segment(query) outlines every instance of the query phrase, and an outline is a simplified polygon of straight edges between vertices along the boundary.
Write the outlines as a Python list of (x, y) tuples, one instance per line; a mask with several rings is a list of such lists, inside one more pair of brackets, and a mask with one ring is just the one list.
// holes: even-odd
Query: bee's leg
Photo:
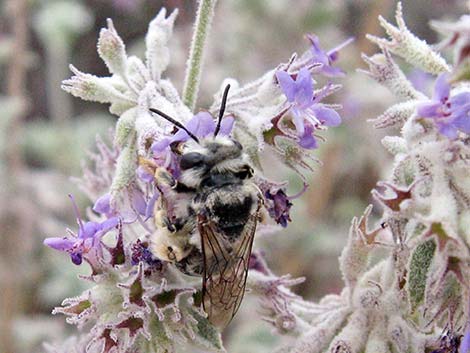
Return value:
[(176, 229), (168, 217), (166, 211), (162, 209), (159, 209), (154, 211), (154, 222), (156, 227), (159, 228), (167, 228), (170, 232), (174, 232), (177, 230)]
[(258, 221), (261, 223), (266, 224), (268, 217), (268, 213), (266, 209), (265, 208), (261, 208), (258, 213)]
[(170, 172), (164, 168), (163, 167), (159, 167), (155, 170), (155, 174), (154, 174), (156, 181), (158, 185), (168, 186), (172, 188), (174, 188), (177, 184), (177, 183), (176, 179), (172, 176)]
[(153, 160), (140, 156), (138, 160), (139, 165), (143, 167), (147, 173), (152, 174), (154, 174), (156, 169), (158, 168), (158, 166)]

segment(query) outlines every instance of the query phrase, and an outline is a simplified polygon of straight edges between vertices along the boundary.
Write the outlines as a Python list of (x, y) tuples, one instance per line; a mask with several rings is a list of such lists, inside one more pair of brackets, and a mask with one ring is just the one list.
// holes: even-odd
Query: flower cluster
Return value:
[(455, 94), (450, 98), (451, 88), (448, 75), (444, 73), (437, 78), (432, 99), (430, 102), (422, 103), (417, 107), (417, 113), (420, 117), (433, 119), (440, 133), (451, 139), (458, 138), (458, 130), (468, 134), (470, 133), (470, 90)]
[[(469, 167), (470, 87), (468, 79), (458, 73), (461, 68), (458, 59), (454, 67), (448, 64), (436, 50), (412, 34), (405, 25), (400, 2), (396, 14), (397, 27), (391, 24), (380, 16), (379, 20), (391, 39), (368, 36), (381, 49), (381, 53), (363, 57), (369, 68), (365, 73), (391, 90), (401, 101), (389, 108), (373, 122), (377, 128), (392, 127), (400, 134), (384, 137), (381, 144), (394, 155), (393, 170), (388, 181), (380, 182), (372, 193), (376, 203), (383, 210), (378, 227), (368, 226), (372, 206), (368, 207), (362, 217), (353, 219), (347, 243), (340, 257), (340, 267), (345, 284), (342, 296), (327, 296), (317, 305), (325, 310), (318, 321), (313, 320), (297, 341), (279, 350), (279, 352), (434, 352), (468, 352), (470, 338), (468, 321), (470, 316), (469, 298), (470, 258), (468, 231), (470, 210)], [(409, 63), (436, 77), (434, 94), (431, 99), (415, 89), (395, 61), (393, 55), (397, 55)], [(458, 32), (459, 42), (468, 41), (468, 33), (460, 26), (447, 26)], [(371, 266), (370, 260), (383, 250), (389, 253)]]
[[(168, 48), (177, 11), (169, 15), (162, 9), (150, 24), (146, 38), (146, 60), (127, 55), (124, 44), (110, 19), (107, 27), (101, 30), (98, 42), (98, 52), (111, 73), (110, 77), (99, 77), (81, 72), (71, 65), (74, 76), (62, 83), (64, 90), (80, 98), (109, 104), (111, 113), (118, 116), (112, 146), (98, 140), (98, 154), (93, 157), (94, 167), (87, 167), (79, 185), (94, 203), (89, 222), (83, 222), (78, 215), (79, 232), (63, 238), (46, 238), (45, 245), (70, 254), (73, 264), (80, 265), (84, 259), (92, 269), (92, 275), (83, 278), (93, 283), (93, 287), (76, 298), (68, 299), (53, 312), (68, 315), (67, 322), (92, 329), (77, 336), (76, 344), (90, 352), (173, 352), (179, 344), (193, 344), (203, 350), (223, 351), (220, 333), (211, 325), (201, 308), (201, 278), (189, 279), (173, 264), (158, 257), (149, 244), (153, 236), (160, 231), (156, 213), (164, 206), (168, 214), (181, 200), (172, 188), (182, 175), (183, 161), (178, 149), (197, 140), (212, 138), (217, 132), (219, 136), (227, 136), (240, 143), (255, 171), (254, 182), (262, 192), (266, 212), (274, 224), (286, 227), (290, 221), (290, 211), (294, 201), (308, 186), (304, 172), (310, 170), (311, 150), (318, 146), (318, 132), (342, 123), (337, 110), (339, 106), (321, 102), (341, 87), (330, 82), (314, 90), (314, 75), (330, 78), (344, 76), (343, 72), (335, 66), (340, 48), (349, 42), (329, 51), (321, 50), (317, 36), (309, 35), (310, 47), (302, 56), (293, 55), (288, 63), (280, 65), (253, 82), (241, 86), (232, 80), (224, 115), (218, 127), (215, 119), (222, 103), (222, 90), (216, 94), (214, 103), (208, 110), (194, 113), (185, 104), (171, 81), (163, 76), (171, 55)], [(268, 320), (284, 332), (300, 332), (296, 310), (290, 307), (292, 299), (299, 305), (308, 305), (286, 288), (301, 281), (273, 275), (258, 252), (250, 257), (251, 276), (249, 281), (254, 293), (262, 297)], [(297, 172), (304, 180), (304, 188), (298, 195), (287, 196), (287, 183), (263, 178), (263, 155), (265, 151), (274, 153), (280, 162)], [(51, 345), (50, 352), (61, 351), (58, 347)]]

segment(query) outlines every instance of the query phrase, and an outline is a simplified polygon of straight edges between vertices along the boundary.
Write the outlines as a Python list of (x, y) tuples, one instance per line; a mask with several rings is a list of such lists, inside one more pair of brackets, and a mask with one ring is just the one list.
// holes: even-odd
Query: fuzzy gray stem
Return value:
[(199, 2), (193, 36), (188, 60), (186, 70), (183, 94), (183, 100), (190, 110), (194, 110), (198, 92), (204, 54), (205, 45), (210, 29), (214, 14), (214, 10), (217, 0), (200, 0)]

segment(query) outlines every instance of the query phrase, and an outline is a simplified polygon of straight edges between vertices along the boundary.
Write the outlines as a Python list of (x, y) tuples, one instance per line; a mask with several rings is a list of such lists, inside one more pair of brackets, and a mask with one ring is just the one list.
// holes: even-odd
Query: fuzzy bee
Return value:
[(239, 308), (244, 294), (250, 256), (257, 224), (261, 217), (262, 195), (252, 178), (254, 172), (240, 142), (226, 136), (218, 136), (230, 85), (225, 89), (214, 135), (200, 140), (180, 123), (157, 109), (149, 109), (154, 113), (174, 124), (177, 128), (184, 129), (191, 139), (177, 146), (172, 146), (172, 150), (179, 155), (180, 177), (176, 181), (169, 172), (160, 168), (155, 168), (155, 179), (162, 196), (155, 208), (154, 216), (157, 232), (151, 236), (151, 250), (156, 257), (172, 262), (183, 272), (190, 275), (202, 276), (203, 307), (211, 323), (221, 328), (227, 326)]

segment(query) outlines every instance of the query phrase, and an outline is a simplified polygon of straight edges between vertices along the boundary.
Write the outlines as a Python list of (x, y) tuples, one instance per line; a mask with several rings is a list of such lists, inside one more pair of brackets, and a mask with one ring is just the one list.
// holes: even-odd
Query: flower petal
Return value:
[(107, 214), (111, 212), (111, 208), (110, 203), (111, 196), (110, 193), (106, 193), (97, 199), (92, 209), (96, 212), (102, 214)]
[(104, 234), (110, 230), (116, 227), (119, 223), (119, 218), (117, 217), (113, 217), (101, 223), (101, 231)]
[(434, 89), (433, 100), (437, 100), (441, 102), (445, 102), (449, 97), (450, 91), (450, 85), (448, 81), (448, 74), (444, 73), (443, 73), (438, 76), (438, 77), (436, 81)]
[(234, 125), (235, 120), (233, 116), (228, 116), (224, 118), (223, 118), (221, 122), (220, 130), (219, 135), (226, 136), (230, 135)]
[(443, 116), (442, 109), (442, 103), (434, 101), (430, 101), (428, 102), (419, 104), (417, 107), (417, 113), (420, 117), (427, 118), (432, 118), (439, 117)]
[(78, 236), (78, 238), (84, 239), (93, 237), (96, 233), (98, 231), (102, 228), (101, 227), (99, 223), (93, 222), (89, 221), (91, 222), (87, 222), (83, 225), (83, 229), (79, 229)]
[(310, 108), (313, 112), (315, 116), (323, 125), (332, 127), (337, 126), (341, 124), (341, 118), (339, 114), (333, 109), (324, 107), (323, 105), (319, 104), (316, 104)]
[(130, 195), (133, 208), (141, 215), (145, 215), (146, 210), (147, 206), (145, 199), (142, 192), (134, 187), (131, 194)]
[(64, 237), (50, 237), (52, 238), (47, 238), (43, 240), (44, 245), (48, 246), (56, 250), (63, 251), (67, 251), (71, 249), (75, 243), (77, 241)]
[(292, 108), (293, 118), (293, 122), (296, 128), (297, 133), (300, 137), (300, 135), (304, 135), (305, 131), (304, 123), (304, 119), (301, 112), (295, 106), (293, 107)]
[(327, 54), (324, 50), (321, 49), (319, 39), (316, 35), (308, 35), (308, 39), (309, 39), (312, 45), (311, 47), (312, 55), (312, 59), (313, 63), (321, 63), (325, 65), (329, 65), (329, 58)]
[[(170, 140), (169, 138), (163, 138), (162, 140), (156, 141), (152, 143), (151, 149), (154, 153), (158, 153), (162, 152), (169, 146), (171, 141)], [(188, 135), (187, 134), (183, 131), (186, 135)]]
[(306, 108), (312, 104), (313, 98), (313, 80), (310, 72), (307, 68), (303, 67), (299, 72), (296, 79), (295, 86), (295, 102), (302, 108)]
[(199, 126), (197, 131), (196, 132), (196, 136), (201, 137), (205, 137), (211, 135), (215, 132), (216, 124), (216, 123), (213, 117), (209, 112), (205, 111), (201, 111), (196, 115), (199, 119)]
[(299, 144), (300, 146), (306, 149), (315, 149), (319, 146), (313, 134), (314, 129), (312, 124), (307, 123), (305, 127), (305, 130), (303, 135), (298, 137), (300, 137)]
[(145, 167), (141, 166), (139, 166), (136, 172), (138, 177), (143, 181), (147, 183), (153, 182), (154, 180), (154, 176), (150, 173), (149, 173)]
[(296, 89), (295, 88), (295, 83), (291, 76), (291, 75), (284, 71), (277, 71), (275, 75), (284, 94), (287, 98), (289, 102), (294, 102)]
[(449, 138), (449, 139), (453, 139), (457, 138), (458, 134), (457, 135), (458, 131), (457, 128), (452, 124), (445, 124), (439, 123), (437, 124), (439, 132), (443, 135)]
[(153, 214), (155, 204), (159, 197), (159, 193), (157, 192), (154, 193), (154, 194), (147, 204), (147, 206), (145, 214), (145, 220), (146, 220), (154, 215)]
[(462, 353), (470, 353), (470, 324), (467, 323), (467, 326), (463, 337), (461, 341), (459, 350), (458, 351)]
[(458, 128), (460, 130), (468, 134), (470, 133), (470, 104), (467, 106), (462, 108), (456, 115), (456, 116), (452, 122), (452, 124)]
[(450, 98), (452, 109), (465, 105), (470, 104), (470, 92), (462, 92)]

